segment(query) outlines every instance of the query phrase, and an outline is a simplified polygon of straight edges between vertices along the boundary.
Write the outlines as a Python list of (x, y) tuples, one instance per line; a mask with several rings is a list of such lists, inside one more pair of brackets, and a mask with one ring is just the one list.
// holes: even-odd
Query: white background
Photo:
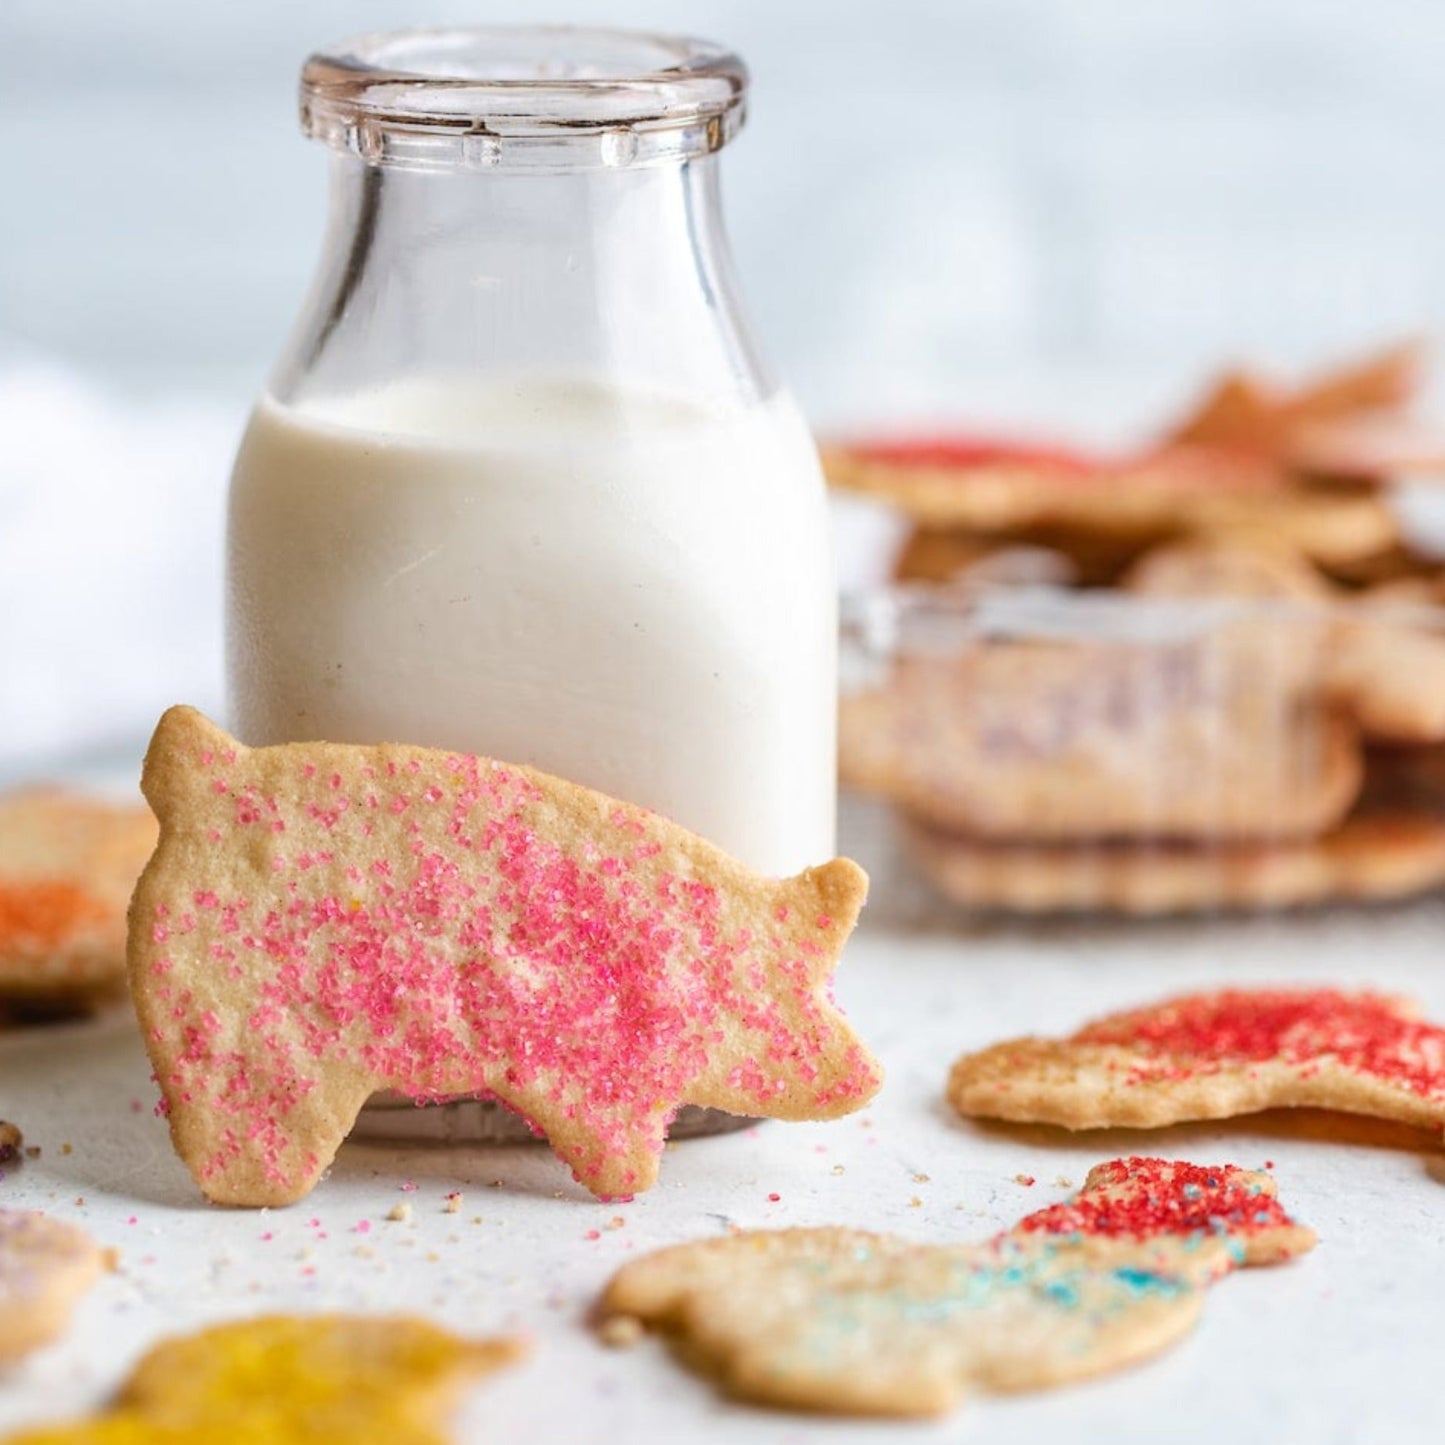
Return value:
[(751, 125), (726, 159), (727, 204), (753, 316), (775, 359), (819, 426), (841, 427), (912, 414), (1112, 433), (1149, 422), (1220, 359), (1241, 353), (1295, 365), (1400, 331), (1436, 330), (1445, 303), (1445, 6), (1432, 0), (856, 0), (576, 0), (558, 6), (449, 0), (135, 0), (0, 0), (0, 767), (27, 764), (58, 746), (132, 752), (162, 705), (179, 698), (219, 707), (219, 547), (224, 479), (237, 430), (289, 323), (314, 260), (324, 196), (323, 153), (298, 137), (294, 93), (298, 67), (310, 48), (364, 28), (445, 21), (566, 20), (650, 25), (723, 37), (746, 54), (755, 76)]

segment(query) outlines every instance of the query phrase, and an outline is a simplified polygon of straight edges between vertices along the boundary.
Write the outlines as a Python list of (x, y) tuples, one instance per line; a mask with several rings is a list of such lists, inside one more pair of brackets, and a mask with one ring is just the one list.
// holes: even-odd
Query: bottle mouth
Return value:
[(633, 166), (680, 160), (713, 152), (729, 141), (743, 123), (748, 76), (744, 62), (724, 47), (695, 38), (586, 27), (483, 27), (400, 31), (362, 35), (312, 55), (303, 67), (300, 90), (301, 123), (304, 133), (372, 164), (428, 169), (568, 170)]

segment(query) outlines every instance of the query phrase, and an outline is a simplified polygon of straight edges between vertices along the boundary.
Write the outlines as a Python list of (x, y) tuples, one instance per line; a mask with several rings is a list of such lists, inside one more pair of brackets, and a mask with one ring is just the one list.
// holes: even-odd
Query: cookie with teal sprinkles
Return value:
[(842, 1227), (748, 1232), (667, 1248), (624, 1266), (609, 1284), (598, 1311), (604, 1329), (619, 1319), (634, 1319), (675, 1339), (683, 1358), (715, 1376), (729, 1393), (762, 1403), (841, 1414), (924, 1416), (947, 1412), (969, 1394), (1044, 1388), (1121, 1368), (1161, 1352), (1193, 1327), (1210, 1285), (1240, 1266), (1273, 1264), (1310, 1250), (1316, 1237), (1284, 1211), (1270, 1176), (1232, 1167), (1130, 1157), (1097, 1166), (1074, 1199), (1039, 1210), (990, 1240), (968, 1245), (931, 1245)]

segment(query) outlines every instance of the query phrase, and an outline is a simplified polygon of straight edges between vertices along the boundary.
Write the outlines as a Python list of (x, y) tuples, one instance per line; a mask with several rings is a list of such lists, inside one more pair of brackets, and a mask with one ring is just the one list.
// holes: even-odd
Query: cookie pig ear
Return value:
[(234, 738), (190, 706), (178, 705), (167, 710), (159, 721), (146, 754), (142, 773), (141, 790), (157, 817), (163, 819), (173, 804), (206, 786), (214, 761), (223, 758), (232, 757), (243, 748)]
[(807, 870), (784, 883), (786, 904), (802, 920), (808, 920), (824, 947), (818, 955), (819, 976), (830, 974), (838, 960), (843, 944), (853, 929), (867, 896), (868, 878), (863, 869), (848, 858), (836, 858), (826, 864)]

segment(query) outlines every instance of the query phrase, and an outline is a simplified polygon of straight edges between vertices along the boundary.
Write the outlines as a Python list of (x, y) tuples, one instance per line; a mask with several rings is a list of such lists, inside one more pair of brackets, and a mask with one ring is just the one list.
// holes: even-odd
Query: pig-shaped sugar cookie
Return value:
[(137, 888), (130, 913), (129, 966), (132, 993), (177, 1150), (212, 1201), (271, 1206), (303, 1198), (329, 1164), (368, 1096), (389, 1088), (423, 1102), (458, 1096), (494, 1097), (523, 1114), (594, 1194), (626, 1196), (654, 1184), (669, 1119), (685, 1103), (789, 1120), (834, 1118), (863, 1106), (881, 1086), (880, 1068), (830, 1000), (831, 975), (865, 898), (866, 875), (842, 858), (785, 880), (763, 878), (664, 818), (541, 773), (476, 757), (408, 747), (310, 743), (248, 749), (188, 707), (164, 715), (146, 757), (142, 788), (161, 824), (160, 843)]

